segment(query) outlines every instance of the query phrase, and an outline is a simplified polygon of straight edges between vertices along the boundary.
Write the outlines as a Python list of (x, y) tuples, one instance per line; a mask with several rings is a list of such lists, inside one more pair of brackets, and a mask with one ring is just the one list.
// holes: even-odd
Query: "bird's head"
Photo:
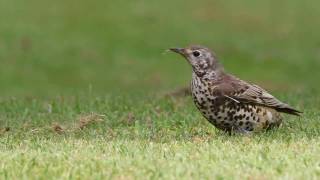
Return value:
[(170, 48), (170, 50), (183, 56), (189, 63), (192, 67), (193, 71), (199, 76), (202, 76), (209, 72), (215, 71), (220, 69), (220, 68), (215, 55), (211, 50), (206, 47), (197, 45), (191, 45), (191, 46), (184, 48)]

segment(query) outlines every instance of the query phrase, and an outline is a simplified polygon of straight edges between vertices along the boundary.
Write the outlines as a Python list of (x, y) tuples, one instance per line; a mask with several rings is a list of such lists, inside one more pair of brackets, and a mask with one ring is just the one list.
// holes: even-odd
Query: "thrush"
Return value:
[(218, 129), (230, 132), (249, 133), (269, 129), (273, 127), (278, 127), (282, 121), (281, 113), (285, 113), (299, 116), (301, 112), (293, 108), (277, 99), (265, 90), (257, 85), (246, 82), (226, 72), (221, 64), (219, 63), (215, 53), (206, 47), (197, 45), (193, 45), (185, 48), (171, 48), (170, 50), (183, 56), (192, 67), (192, 73), (191, 90), (193, 99), (196, 106), (205, 118)]

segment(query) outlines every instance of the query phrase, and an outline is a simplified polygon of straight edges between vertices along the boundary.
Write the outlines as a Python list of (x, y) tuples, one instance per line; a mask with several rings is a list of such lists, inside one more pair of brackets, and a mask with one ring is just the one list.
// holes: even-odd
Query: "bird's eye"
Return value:
[(200, 56), (200, 52), (198, 51), (194, 51), (192, 52), (193, 56), (198, 57)]

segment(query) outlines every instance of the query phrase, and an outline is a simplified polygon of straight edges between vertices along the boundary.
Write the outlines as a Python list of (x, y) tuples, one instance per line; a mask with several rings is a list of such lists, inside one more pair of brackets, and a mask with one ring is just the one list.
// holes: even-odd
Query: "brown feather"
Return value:
[(277, 99), (265, 90), (258, 86), (254, 84), (250, 84), (233, 76), (228, 74), (224, 74), (215, 84), (216, 88), (214, 88), (212, 93), (230, 97), (241, 102), (248, 103), (256, 104), (272, 108), (278, 111), (279, 112), (300, 116), (301, 111), (295, 109)]

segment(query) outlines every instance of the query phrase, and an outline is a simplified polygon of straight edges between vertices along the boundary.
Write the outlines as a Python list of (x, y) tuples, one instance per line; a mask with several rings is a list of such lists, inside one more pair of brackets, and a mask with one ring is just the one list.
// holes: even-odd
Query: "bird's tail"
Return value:
[(275, 109), (279, 112), (281, 112), (293, 115), (300, 116), (302, 115), (300, 114), (304, 113), (300, 111), (295, 109), (288, 106), (286, 107), (280, 107)]

